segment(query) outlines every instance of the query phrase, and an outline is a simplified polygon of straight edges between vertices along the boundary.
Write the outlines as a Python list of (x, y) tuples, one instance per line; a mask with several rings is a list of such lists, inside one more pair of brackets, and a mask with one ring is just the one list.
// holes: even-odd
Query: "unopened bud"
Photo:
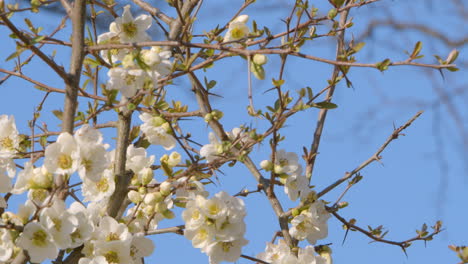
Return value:
[(136, 191), (132, 190), (130, 191), (129, 191), (127, 195), (130, 201), (134, 203), (135, 204), (137, 204), (142, 201), (142, 197), (140, 193)]
[(271, 161), (267, 160), (263, 160), (262, 162), (261, 160), (260, 167), (263, 169), (267, 171), (271, 171), (273, 168), (273, 163)]
[(167, 181), (165, 181), (161, 183), (159, 187), (160, 189), (160, 193), (164, 196), (168, 196), (171, 192), (171, 183)]
[(253, 57), (253, 62), (258, 65), (263, 65), (267, 63), (268, 62), (268, 58), (263, 54), (255, 54)]

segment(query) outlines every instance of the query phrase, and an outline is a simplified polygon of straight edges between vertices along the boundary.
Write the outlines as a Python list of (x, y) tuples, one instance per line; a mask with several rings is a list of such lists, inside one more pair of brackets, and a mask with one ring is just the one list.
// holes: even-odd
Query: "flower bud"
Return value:
[(273, 163), (271, 161), (267, 160), (263, 160), (262, 162), (261, 160), (260, 167), (263, 169), (267, 171), (271, 171), (273, 168)]
[(160, 189), (160, 193), (164, 196), (168, 196), (171, 192), (171, 183), (167, 181), (165, 181), (161, 183), (159, 187)]
[(141, 202), (142, 198), (141, 194), (139, 192), (132, 190), (130, 191), (129, 191), (127, 195), (130, 201), (134, 203), (135, 204), (139, 204), (137, 203)]
[(181, 156), (177, 151), (176, 153), (175, 151), (171, 153), (169, 157), (168, 162), (167, 162), (169, 166), (173, 167), (177, 165), (181, 162)]
[(277, 174), (282, 174), (284, 171), (283, 167), (281, 165), (275, 164), (274, 167), (274, 172)]
[(263, 54), (255, 54), (253, 57), (253, 62), (258, 65), (263, 65), (267, 63), (268, 62), (268, 58)]
[(140, 172), (142, 184), (145, 185), (150, 183), (153, 178), (154, 174), (152, 169), (148, 167), (147, 168), (143, 168)]
[(209, 113), (204, 116), (204, 121), (208, 123), (209, 122), (213, 120), (213, 117), (211, 113)]

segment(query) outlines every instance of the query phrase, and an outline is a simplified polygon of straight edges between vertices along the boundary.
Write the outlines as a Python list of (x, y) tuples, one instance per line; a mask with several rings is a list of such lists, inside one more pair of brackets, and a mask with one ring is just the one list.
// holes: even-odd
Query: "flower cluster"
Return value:
[(264, 170), (268, 171), (272, 171), (279, 175), (280, 181), (284, 184), (284, 188), (285, 192), (292, 201), (297, 200), (300, 196), (301, 200), (305, 200), (311, 192), (308, 186), (308, 181), (306, 177), (302, 174), (302, 167), (299, 163), (299, 160), (297, 154), (293, 152), (287, 152), (283, 150), (280, 150), (276, 152), (274, 165), (271, 161), (267, 160), (262, 161), (260, 165)]
[(172, 132), (169, 125), (166, 120), (161, 117), (152, 115), (148, 113), (143, 113), (138, 116), (144, 122), (140, 127), (142, 132), (146, 135), (146, 137), (151, 144), (156, 145), (161, 145), (167, 150), (174, 148), (176, 144), (176, 139), (172, 136)]
[(296, 239), (301, 241), (306, 239), (311, 244), (316, 244), (317, 240), (327, 237), (328, 233), (328, 226), (327, 222), (331, 215), (326, 211), (323, 200), (319, 200), (311, 204), (307, 210), (303, 210), (300, 214), (294, 217), (291, 222), (292, 226), (289, 231), (290, 235)]
[[(217, 158), (222, 156), (222, 155), (229, 150), (231, 145), (230, 142), (220, 142), (216, 136), (213, 132), (209, 132), (209, 137), (210, 143), (203, 146), (200, 150), (200, 155), (205, 158), (208, 162), (212, 162)], [(227, 133), (228, 138), (235, 143), (246, 144), (249, 139), (246, 133), (240, 128), (235, 127), (231, 131)]]
[(234, 262), (241, 256), (241, 247), (245, 245), (249, 242), (244, 238), (245, 228), (244, 218), (246, 214), (244, 204), (242, 200), (238, 198), (230, 196), (225, 192), (221, 192), (216, 194), (213, 198), (208, 199), (201, 195), (197, 195), (194, 199), (188, 202), (182, 216), (185, 222), (185, 228), (184, 233), (185, 237), (191, 240), (193, 247), (198, 248), (209, 256), (210, 264), (216, 264), (222, 261)]
[(288, 246), (284, 240), (279, 240), (278, 244), (268, 243), (265, 252), (259, 254), (257, 257), (258, 258), (272, 264), (331, 264), (331, 257), (328, 251), (321, 252), (321, 255), (316, 255), (316, 252), (313, 246), (307, 246), (304, 248), (299, 248), (297, 255), (293, 254)]
[[(120, 61), (123, 67), (113, 67), (108, 72), (109, 79), (107, 84), (107, 88), (113, 90), (119, 90), (125, 98), (129, 98), (134, 96), (138, 90), (142, 89), (148, 85), (155, 84), (159, 77), (170, 73), (173, 64), (168, 60), (171, 56), (171, 52), (162, 50), (158, 47), (153, 47), (150, 49), (132, 52), (127, 49), (113, 49), (100, 51), (102, 58), (108, 63), (112, 65)], [(149, 15), (141, 15), (134, 19), (130, 11), (130, 4), (124, 7), (123, 15), (110, 24), (109, 31), (98, 36), (98, 44), (109, 44), (132, 43), (151, 40), (150, 36), (145, 32), (151, 27), (152, 19)]]

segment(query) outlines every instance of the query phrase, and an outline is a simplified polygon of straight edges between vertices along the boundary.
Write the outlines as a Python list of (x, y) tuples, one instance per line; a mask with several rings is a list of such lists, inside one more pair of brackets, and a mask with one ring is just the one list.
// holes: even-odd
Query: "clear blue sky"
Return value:
[[(466, 102), (468, 98), (466, 91), (450, 98), (447, 104), (441, 103), (437, 91), (452, 92), (466, 85), (466, 67), (455, 73), (445, 73), (445, 81), (437, 71), (395, 66), (384, 73), (371, 69), (352, 69), (348, 76), (354, 84), (354, 89), (339, 85), (333, 101), (340, 107), (329, 112), (312, 183), (319, 190), (336, 180), (371, 156), (392, 132), (394, 126), (401, 126), (419, 110), (426, 111), (401, 137), (390, 145), (383, 154), (382, 164), (374, 163), (361, 172), (365, 178), (344, 197), (351, 205), (340, 213), (347, 218), (356, 218), (361, 227), (384, 225), (389, 232), (387, 239), (401, 241), (414, 236), (423, 223), (433, 225), (438, 219), (443, 221), (445, 230), (425, 246), (423, 242), (417, 242), (408, 249), (408, 258), (398, 247), (377, 243), (368, 243), (370, 239), (357, 232), (349, 233), (346, 242), (342, 245), (344, 233), (340, 223), (332, 218), (329, 222), (329, 237), (318, 243), (331, 243), (335, 263), (406, 263), (410, 264), (429, 263), (458, 263), (455, 254), (446, 247), (451, 244), (467, 244), (468, 235), (466, 206), (468, 181), (467, 160), (468, 147), (462, 136), (468, 137)], [(465, 24), (449, 16), (455, 12), (451, 5), (439, 4), (427, 5), (427, 0), (399, 1), (384, 0), (380, 3), (353, 11), (355, 26), (348, 31), (348, 40), (352, 34), (357, 38), (370, 20), (388, 17), (389, 13), (398, 21), (423, 23), (455, 39), (462, 38), (457, 35), (466, 32)], [(244, 124), (264, 129), (268, 123), (248, 116), (244, 112), (248, 104), (245, 60), (232, 58), (217, 64), (206, 72), (199, 71), (198, 77), (218, 80), (218, 84), (213, 91), (224, 98), (213, 99), (215, 108), (226, 110), (223, 120), (226, 130)], [(440, 54), (444, 59), (451, 49), (437, 40), (412, 31), (397, 32), (385, 27), (377, 32), (357, 57), (360, 62), (376, 62), (384, 59), (405, 60), (404, 50), (411, 50), (416, 41), (423, 40), (423, 62), (434, 63), (433, 54)], [(30, 84), (12, 77), (0, 87), (0, 114), (15, 115), (20, 132), (28, 134), (27, 121), (32, 119), (32, 109), (41, 101), (43, 93), (36, 90)], [(243, 250), (243, 254), (255, 256), (262, 251), (278, 226), (268, 202), (264, 195), (254, 194), (244, 199), (247, 206), (247, 239), (251, 241)], [(146, 263), (207, 263), (207, 257), (196, 249), (184, 237), (173, 234), (154, 236), (156, 250)], [(316, 92), (325, 86), (332, 70), (329, 65), (288, 57), (285, 75), (285, 88), (293, 91), (309, 85)], [(292, 118), (282, 133), (288, 137), (279, 147), (300, 153), (303, 145), (309, 147), (318, 111), (312, 110)], [(284, 27), (279, 19), (289, 15), (292, 1), (259, 1), (245, 12), (262, 27), (266, 25), (274, 32), (284, 31)], [(194, 30), (199, 33), (218, 24), (224, 24), (243, 1), (205, 1)], [(210, 188), (212, 194), (224, 189), (233, 195), (243, 188), (256, 189), (253, 178), (242, 165), (234, 168), (223, 166), (218, 185)], [(271, 103), (274, 93), (263, 93), (271, 87), (271, 78), (278, 78), (278, 59), (270, 55), (265, 82), (254, 79), (254, 100), (257, 108)], [(53, 72), (40, 63), (33, 62), (25, 68), (24, 72), (43, 82), (59, 88), (64, 87)], [(189, 104), (191, 110), (196, 110), (195, 102), (186, 78), (174, 81), (176, 85), (169, 88), (169, 98), (176, 98)], [(333, 58), (335, 43), (329, 40), (317, 40), (306, 44), (301, 52), (328, 58)], [(39, 123), (47, 122), (50, 130), (57, 130), (57, 121), (48, 111), (62, 108), (63, 95), (52, 94), (48, 99)], [(190, 131), (199, 142), (208, 143), (207, 135), (210, 129), (197, 120), (182, 123), (183, 128)], [(50, 32), (58, 20), (52, 13), (29, 17)], [(11, 40), (6, 38), (7, 31), (1, 26), (0, 33), (2, 43), (1, 58), (8, 56), (14, 49)], [(255, 148), (252, 157), (256, 163), (268, 158), (268, 145), (266, 141), (262, 148)], [(460, 113), (462, 119), (461, 130), (448, 109), (449, 104)], [(344, 186), (326, 195), (324, 199), (334, 202)], [(180, 219), (161, 222), (160, 226), (165, 227), (182, 224)], [(68, 68), (67, 52), (59, 51), (58, 59)], [(163, 154), (160, 148), (150, 147), (151, 152), (158, 158)], [(320, 14), (326, 12), (327, 1), (319, 1)], [(468, 49), (464, 47), (461, 51), (459, 61), (465, 60)], [(107, 142), (112, 144), (113, 130), (107, 129)], [(11, 70), (12, 64), (2, 62), (0, 67)], [(318, 33), (324, 33), (328, 26), (318, 27)], [(68, 39), (69, 30), (57, 37)], [(241, 258), (237, 263), (252, 263)], [(139, 119), (135, 118), (133, 124), (139, 124)], [(18, 13), (16, 22), (21, 21)], [(286, 203), (285, 207), (294, 205)]]

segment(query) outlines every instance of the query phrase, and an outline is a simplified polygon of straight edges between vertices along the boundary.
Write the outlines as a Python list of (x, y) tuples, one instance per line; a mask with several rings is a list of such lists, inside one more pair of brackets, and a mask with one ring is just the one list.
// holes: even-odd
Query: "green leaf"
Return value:
[(417, 57), (418, 57), (419, 54), (422, 49), (422, 43), (423, 42), (419, 41), (415, 44), (415, 46), (412, 53), (410, 57), (414, 59)]
[(16, 51), (14, 52), (7, 57), (5, 61), (8, 61), (17, 57), (23, 52), (21, 51)]
[(46, 36), (38, 36), (36, 37), (31, 40), (31, 44), (35, 44), (43, 40)]
[(272, 79), (272, 82), (275, 87), (277, 87), (282, 86), (285, 82), (286, 81), (279, 79), (281, 80), (278, 80)]
[(53, 110), (52, 113), (60, 120), (62, 120), (63, 112), (60, 110)]
[(352, 47), (352, 49), (354, 52), (355, 53), (359, 52), (365, 45), (365, 42), (361, 42), (357, 44)]
[(389, 60), (388, 58), (383, 61), (375, 64), (376, 68), (380, 70), (380, 71), (384, 71), (388, 69), (388, 67), (391, 63), (390, 58)]
[(322, 102), (316, 103), (312, 106), (322, 109), (334, 109), (338, 107), (336, 104), (330, 102), (324, 101)]

